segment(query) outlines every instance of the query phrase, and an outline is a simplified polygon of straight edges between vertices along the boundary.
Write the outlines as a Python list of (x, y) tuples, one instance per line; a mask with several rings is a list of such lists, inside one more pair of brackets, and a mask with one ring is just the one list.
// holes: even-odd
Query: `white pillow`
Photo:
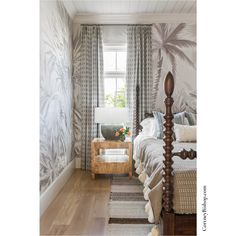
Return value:
[(175, 133), (176, 141), (181, 142), (196, 142), (196, 125), (192, 126), (186, 125), (174, 124), (174, 131)]
[(141, 133), (148, 136), (155, 137), (156, 137), (156, 127), (155, 118), (153, 117), (147, 117), (149, 118), (145, 118), (140, 124), (143, 128)]

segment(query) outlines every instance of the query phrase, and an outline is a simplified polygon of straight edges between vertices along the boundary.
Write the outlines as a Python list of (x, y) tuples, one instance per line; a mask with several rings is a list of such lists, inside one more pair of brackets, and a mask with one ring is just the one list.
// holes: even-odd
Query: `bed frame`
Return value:
[[(172, 96), (174, 89), (174, 80), (173, 75), (169, 72), (166, 77), (164, 83), (164, 88), (166, 96), (165, 101), (166, 112), (164, 117), (165, 121), (164, 125), (165, 129), (164, 134), (164, 153), (165, 161), (164, 159), (163, 178), (163, 207), (162, 209), (163, 235), (196, 235), (196, 221), (197, 219), (196, 214), (175, 214), (173, 210), (173, 166), (172, 168), (173, 162), (172, 157), (177, 156), (184, 160), (188, 158), (192, 160), (197, 157), (197, 152), (193, 150), (188, 151), (184, 149), (179, 152), (172, 152), (173, 148), (173, 129), (172, 131), (173, 124), (172, 120), (173, 120), (172, 106), (174, 102)], [(135, 130), (137, 135), (139, 131), (139, 93), (139, 87), (137, 84), (136, 91), (136, 128)], [(149, 113), (145, 113), (145, 118), (153, 115)]]

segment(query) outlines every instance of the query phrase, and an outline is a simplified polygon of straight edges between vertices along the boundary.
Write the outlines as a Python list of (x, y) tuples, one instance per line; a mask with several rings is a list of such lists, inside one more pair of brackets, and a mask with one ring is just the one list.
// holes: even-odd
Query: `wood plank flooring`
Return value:
[(110, 180), (109, 176), (101, 175), (96, 176), (96, 180), (92, 180), (90, 172), (76, 170), (56, 198), (44, 213), (40, 220), (40, 232), (41, 236), (56, 235), (80, 236), (91, 235), (105, 235), (105, 230), (107, 226), (108, 218), (108, 206), (110, 191)]

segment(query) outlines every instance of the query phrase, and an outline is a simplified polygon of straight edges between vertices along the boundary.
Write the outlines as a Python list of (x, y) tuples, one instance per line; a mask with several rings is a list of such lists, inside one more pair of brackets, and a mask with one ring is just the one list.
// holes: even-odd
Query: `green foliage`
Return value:
[(125, 87), (121, 88), (118, 92), (117, 90), (117, 94), (116, 96), (112, 94), (110, 94), (106, 95), (105, 100), (106, 104), (113, 107), (117, 107), (121, 108), (125, 107), (126, 103), (125, 94)]

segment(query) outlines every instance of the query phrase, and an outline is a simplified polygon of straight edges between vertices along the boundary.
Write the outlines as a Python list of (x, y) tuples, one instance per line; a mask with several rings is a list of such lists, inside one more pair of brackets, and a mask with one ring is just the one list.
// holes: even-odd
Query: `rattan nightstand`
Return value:
[[(92, 178), (95, 179), (95, 174), (123, 174), (128, 173), (130, 178), (132, 177), (132, 142), (130, 141), (123, 141), (125, 142), (119, 141), (107, 140), (100, 138), (96, 138), (92, 141), (91, 146), (91, 166)], [(127, 149), (127, 153), (122, 155), (101, 155), (100, 149)]]

